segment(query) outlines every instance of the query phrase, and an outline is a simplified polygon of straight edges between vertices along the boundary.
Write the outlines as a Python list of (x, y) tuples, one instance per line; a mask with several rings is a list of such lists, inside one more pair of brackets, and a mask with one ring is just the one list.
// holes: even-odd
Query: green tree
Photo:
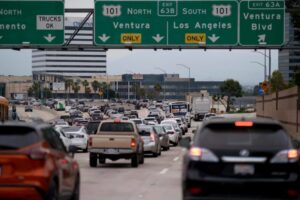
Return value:
[(94, 80), (91, 85), (92, 85), (92, 86), (94, 93), (98, 93), (97, 92), (99, 88), (99, 82), (96, 80)]
[(162, 88), (160, 84), (158, 83), (157, 82), (154, 86), (155, 96), (157, 99), (159, 97), (162, 90)]
[(279, 70), (277, 70), (273, 72), (272, 75), (270, 82), (271, 84), (271, 91), (273, 92), (282, 90), (286, 88), (282, 74)]
[(52, 91), (48, 88), (43, 88), (43, 94), (44, 98), (45, 98), (48, 99), (46, 98), (52, 97)]
[(89, 82), (86, 80), (85, 80), (81, 83), (84, 88), (85, 95), (87, 96), (88, 92), (87, 89), (89, 85)]
[(28, 97), (33, 97), (34, 95), (34, 91), (32, 87), (33, 86), (29, 87), (27, 91)]
[(220, 92), (221, 90), (222, 95), (227, 96), (227, 101), (226, 112), (229, 112), (230, 110), (230, 106), (232, 103), (232, 97), (241, 97), (242, 95), (242, 88), (239, 82), (235, 80), (231, 79), (228, 79), (223, 82), (220, 87)]
[(78, 98), (78, 94), (81, 88), (79, 84), (81, 83), (78, 81), (76, 81), (76, 83), (75, 81), (72, 87), (72, 88), (74, 92), (77, 96), (77, 100)]
[[(71, 79), (66, 79), (65, 82), (65, 93), (67, 93), (67, 101), (69, 104), (69, 98), (70, 92), (74, 84), (74, 81)], [(68, 90), (68, 94), (67, 92)]]

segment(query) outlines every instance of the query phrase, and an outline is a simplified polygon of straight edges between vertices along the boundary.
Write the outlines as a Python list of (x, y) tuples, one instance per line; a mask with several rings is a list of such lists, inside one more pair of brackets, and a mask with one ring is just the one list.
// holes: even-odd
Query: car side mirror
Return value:
[(293, 145), (296, 149), (300, 149), (300, 142), (298, 140), (294, 139), (292, 139), (292, 143)]
[(188, 149), (190, 148), (191, 144), (191, 138), (189, 137), (185, 137), (181, 139), (179, 143), (180, 146), (185, 148)]
[(78, 149), (76, 146), (70, 145), (68, 149), (68, 152), (71, 157), (74, 158), (74, 156)]

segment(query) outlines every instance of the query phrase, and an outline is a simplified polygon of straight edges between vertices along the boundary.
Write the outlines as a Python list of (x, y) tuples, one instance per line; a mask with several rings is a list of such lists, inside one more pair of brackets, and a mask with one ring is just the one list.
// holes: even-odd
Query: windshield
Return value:
[(22, 127), (2, 127), (4, 126), (0, 127), (0, 151), (3, 150), (12, 150), (22, 148), (33, 144), (39, 142), (40, 138), (37, 133), (33, 129)]
[(133, 132), (134, 130), (134, 128), (132, 124), (130, 123), (121, 123), (105, 122), (107, 123), (102, 123), (100, 129), (100, 131), (105, 132)]
[(260, 127), (246, 128), (238, 128), (231, 126), (221, 126), (209, 127), (204, 129), (196, 138), (196, 143), (206, 148), (211, 149), (219, 150), (232, 149), (240, 149), (259, 150), (263, 149), (274, 150), (279, 150), (288, 149), (291, 145), (290, 140), (285, 131), (281, 129), (277, 128)]

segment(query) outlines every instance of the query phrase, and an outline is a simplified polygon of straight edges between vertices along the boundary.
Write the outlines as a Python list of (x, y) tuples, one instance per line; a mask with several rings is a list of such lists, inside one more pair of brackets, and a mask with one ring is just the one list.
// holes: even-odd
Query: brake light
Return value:
[(294, 189), (288, 189), (288, 196), (293, 197), (299, 196), (300, 195), (299, 191), (298, 191)]
[(235, 124), (236, 127), (252, 127), (253, 126), (253, 122), (251, 121), (236, 121)]
[(298, 158), (298, 150), (292, 149), (294, 150), (289, 150), (288, 153), (288, 159), (294, 159)]
[(203, 192), (202, 188), (200, 187), (191, 187), (191, 189), (190, 187), (188, 191), (193, 194), (199, 194)]
[(91, 136), (88, 141), (89, 146), (92, 146), (93, 145), (92, 138)]
[(194, 147), (190, 149), (189, 155), (192, 156), (196, 156), (200, 157), (202, 153), (201, 152), (201, 148)]
[(299, 154), (298, 150), (294, 149), (290, 149), (292, 150), (284, 150), (279, 152), (272, 158), (270, 162), (273, 163), (284, 163), (295, 162), (299, 160)]
[(114, 120), (114, 123), (120, 123), (121, 121), (122, 120), (118, 118)]
[(137, 147), (136, 146), (136, 141), (133, 137), (131, 140), (131, 145), (130, 143), (131, 148)]
[(219, 159), (214, 153), (207, 149), (203, 148), (196, 147), (192, 147), (189, 152), (189, 155), (191, 159), (195, 161), (212, 162), (218, 162), (219, 160)]
[(155, 139), (155, 134), (152, 132), (150, 135), (151, 141), (153, 141), (154, 143)]

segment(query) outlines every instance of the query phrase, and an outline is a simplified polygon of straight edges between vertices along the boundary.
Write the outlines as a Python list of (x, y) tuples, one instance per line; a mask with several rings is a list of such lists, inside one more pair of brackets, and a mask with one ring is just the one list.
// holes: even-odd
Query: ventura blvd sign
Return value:
[(180, 48), (198, 46), (268, 46), (281, 46), (284, 42), (284, 10), (285, 6), (283, 0), (243, 0), (240, 2), (233, 0), (222, 0), (218, 1), (212, 0), (138, 0), (111, 1), (107, 0), (95, 0), (94, 37), (94, 44), (105, 47), (128, 47), (132, 46), (149, 47), (163, 47)]
[(64, 43), (64, 0), (38, 0), (40, 1), (32, 0), (0, 0), (0, 45), (20, 45), (24, 46), (37, 45), (60, 45)]

